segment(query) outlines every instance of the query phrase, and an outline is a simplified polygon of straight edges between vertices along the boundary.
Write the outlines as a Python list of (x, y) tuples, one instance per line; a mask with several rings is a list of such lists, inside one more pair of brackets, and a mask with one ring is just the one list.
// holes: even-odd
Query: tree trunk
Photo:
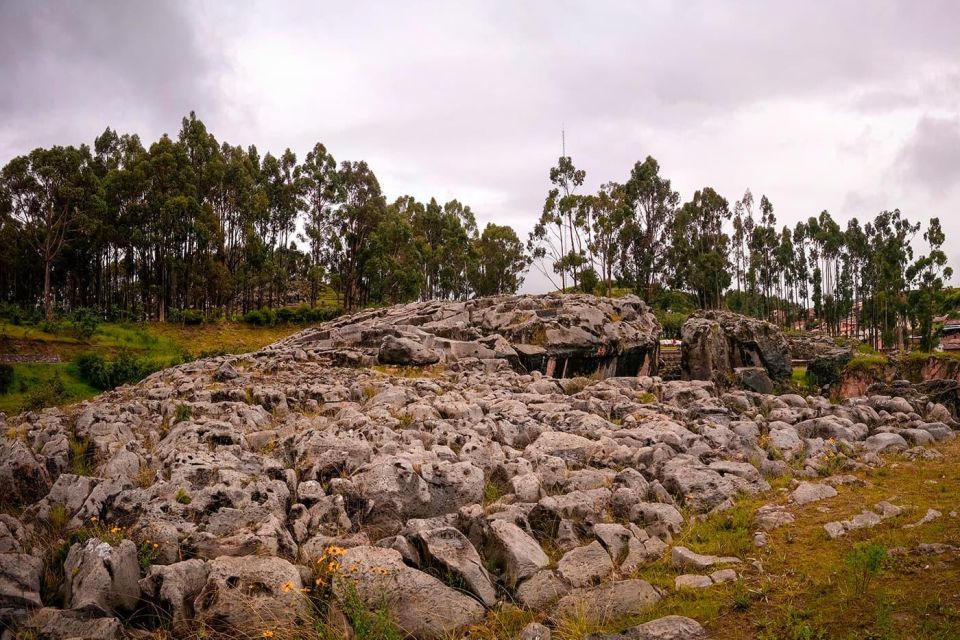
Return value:
[(45, 259), (44, 272), (44, 304), (45, 316), (48, 321), (53, 321), (53, 312), (51, 294), (51, 279), (52, 261), (49, 257)]

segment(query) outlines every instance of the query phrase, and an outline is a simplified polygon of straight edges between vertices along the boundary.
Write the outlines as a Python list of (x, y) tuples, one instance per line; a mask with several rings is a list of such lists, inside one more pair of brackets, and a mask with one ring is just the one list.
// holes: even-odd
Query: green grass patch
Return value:
[(13, 363), (13, 380), (8, 392), (0, 396), (0, 410), (9, 414), (14, 414), (29, 408), (42, 408), (46, 406), (57, 406), (75, 402), (95, 396), (99, 391), (83, 381), (75, 363)]

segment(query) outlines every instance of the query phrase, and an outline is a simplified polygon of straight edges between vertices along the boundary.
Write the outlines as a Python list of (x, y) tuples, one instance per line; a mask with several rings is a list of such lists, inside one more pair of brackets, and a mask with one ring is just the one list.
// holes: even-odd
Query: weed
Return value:
[(147, 488), (153, 485), (156, 480), (156, 473), (147, 465), (140, 466), (140, 468), (135, 479), (136, 486), (140, 488)]
[(644, 404), (651, 404), (657, 402), (657, 397), (655, 394), (648, 392), (643, 392), (639, 397), (640, 402)]
[(192, 502), (192, 499), (186, 491), (181, 487), (179, 487), (175, 494), (175, 501), (181, 504), (188, 505)]
[(812, 620), (812, 616), (808, 611), (795, 609), (790, 607), (782, 619), (771, 628), (766, 629), (758, 636), (759, 640), (828, 640), (827, 632), (819, 622)]
[(48, 521), (52, 532), (57, 533), (62, 532), (69, 520), (69, 514), (63, 504), (58, 503), (54, 503), (50, 508), (48, 517)]
[(86, 476), (91, 475), (92, 465), (93, 450), (88, 439), (71, 436), (69, 439), (71, 473), (80, 476)]
[(881, 571), (888, 556), (886, 548), (882, 545), (875, 543), (858, 543), (848, 552), (844, 555), (843, 562), (850, 572), (849, 576), (856, 595), (862, 595), (867, 592), (874, 577)]
[(483, 501), (485, 507), (499, 500), (502, 496), (502, 492), (499, 486), (495, 483), (488, 480), (484, 486), (484, 499)]
[(189, 420), (192, 416), (192, 406), (185, 404), (178, 404), (176, 408), (173, 420), (174, 424)]

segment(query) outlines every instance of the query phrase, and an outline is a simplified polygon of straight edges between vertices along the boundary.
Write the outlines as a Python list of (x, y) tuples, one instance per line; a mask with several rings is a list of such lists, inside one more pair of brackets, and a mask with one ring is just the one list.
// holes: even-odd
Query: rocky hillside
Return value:
[[(856, 474), (884, 464), (883, 455), (900, 450), (921, 459), (937, 453), (929, 448), (954, 437), (951, 411), (919, 394), (852, 398), (836, 406), (823, 398), (719, 388), (709, 380), (663, 382), (655, 376), (659, 326), (642, 301), (574, 296), (526, 296), (457, 303), (427, 303), (365, 312), (310, 329), (253, 354), (206, 359), (167, 370), (78, 406), (5, 418), (0, 445), (0, 613), (11, 637), (108, 639), (125, 637), (446, 638), (469, 632), (479, 637), (574, 638), (626, 630), (630, 638), (699, 638), (726, 634), (708, 619), (663, 615), (676, 594), (740, 584), (759, 569), (747, 554), (758, 553), (794, 518), (794, 509), (832, 496)], [(753, 547), (730, 553), (698, 553), (689, 532), (733, 513), (751, 501), (762, 501), (746, 523)], [(834, 522), (820, 536), (842, 538), (900, 515), (903, 505), (889, 503)], [(669, 582), (652, 572), (666, 564), (673, 568)], [(787, 501), (776, 499), (776, 487), (791, 491)]]

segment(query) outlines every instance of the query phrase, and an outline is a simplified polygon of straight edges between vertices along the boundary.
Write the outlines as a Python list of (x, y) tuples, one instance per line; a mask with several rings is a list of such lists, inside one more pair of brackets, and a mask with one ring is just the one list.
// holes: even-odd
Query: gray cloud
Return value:
[[(539, 213), (548, 184), (547, 172), (560, 153), (560, 128), (567, 128), (567, 149), (588, 173), (587, 189), (627, 175), (634, 161), (653, 154), (685, 198), (702, 185), (715, 186), (732, 201), (748, 187), (773, 199), (780, 222), (791, 223), (829, 208), (840, 221), (898, 207), (913, 219), (937, 215), (946, 220), (960, 204), (960, 192), (931, 199), (931, 189), (947, 190), (960, 163), (941, 142), (960, 113), (960, 42), (955, 33), (960, 7), (949, 0), (811, 1), (558, 2), (554, 0), (450, 2), (204, 2), (0, 4), (0, 82), (15, 89), (0, 96), (0, 161), (42, 143), (90, 141), (106, 124), (153, 138), (162, 131), (176, 131), (181, 115), (194, 108), (218, 138), (277, 151), (289, 146), (301, 155), (322, 140), (338, 159), (368, 159), (390, 195), (458, 197), (474, 207), (479, 219), (509, 222), (525, 235)], [(546, 286), (534, 275), (527, 280), (533, 289)]]
[(915, 131), (900, 153), (899, 159), (903, 171), (907, 178), (926, 187), (935, 195), (942, 195), (952, 191), (960, 185), (960, 117), (940, 118), (926, 115), (918, 123)]
[(213, 74), (221, 66), (219, 56), (204, 48), (188, 14), (189, 5), (164, 2), (144, 2), (120, 0), (60, 1), (41, 3), (14, 0), (0, 4), (0, 87), (0, 154), (20, 153), (41, 144), (88, 142), (105, 127), (132, 128), (145, 135), (155, 134), (163, 128), (175, 126), (180, 116), (195, 108), (213, 113), (219, 106)]

